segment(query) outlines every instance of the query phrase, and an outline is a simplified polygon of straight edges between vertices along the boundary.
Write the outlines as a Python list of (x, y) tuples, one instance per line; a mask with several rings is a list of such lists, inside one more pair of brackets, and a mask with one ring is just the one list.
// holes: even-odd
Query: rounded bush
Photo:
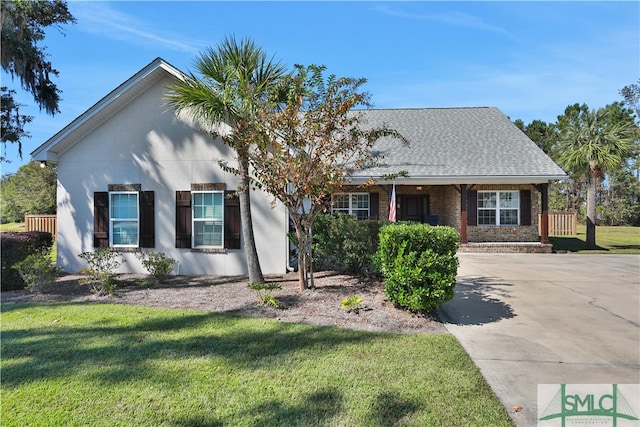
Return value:
[(458, 265), (458, 260), (455, 256), (459, 243), (459, 236), (455, 228), (443, 226), (434, 227), (426, 224), (415, 224), (401, 223), (382, 226), (380, 233), (380, 241), (377, 256), (379, 267), (385, 282), (385, 293), (389, 300), (404, 308), (413, 311), (433, 311), (443, 303), (453, 298)]

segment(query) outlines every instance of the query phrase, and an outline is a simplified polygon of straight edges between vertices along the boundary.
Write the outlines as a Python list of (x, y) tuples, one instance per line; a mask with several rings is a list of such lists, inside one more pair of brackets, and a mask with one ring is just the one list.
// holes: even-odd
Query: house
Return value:
[[(218, 160), (234, 161), (234, 151), (185, 119), (177, 117), (165, 104), (166, 87), (183, 76), (182, 72), (158, 57), (37, 148), (31, 155), (35, 161), (57, 164), (58, 265), (66, 271), (78, 271), (86, 266), (78, 254), (102, 247), (111, 247), (121, 252), (126, 260), (119, 272), (145, 272), (135, 254), (144, 248), (162, 252), (178, 261), (176, 274), (240, 275), (247, 272), (240, 226), (236, 176), (224, 171), (219, 165)], [(409, 176), (396, 179), (398, 218), (453, 226), (460, 231), (463, 246), (487, 242), (526, 243), (530, 250), (551, 250), (544, 231), (540, 242), (537, 230), (538, 197), (540, 193), (544, 228), (548, 182), (564, 178), (564, 173), (496, 108), (431, 109), (368, 110), (364, 112), (372, 124), (386, 123), (397, 129), (411, 141), (411, 147), (400, 147), (395, 141), (382, 140), (374, 147), (384, 156), (383, 165), (360, 172), (351, 179), (343, 194), (334, 195), (333, 209), (362, 217), (388, 218), (392, 181), (385, 181), (382, 176), (403, 170)], [(259, 258), (264, 274), (282, 274), (288, 267), (288, 214), (283, 205), (259, 190), (252, 192), (252, 214)], [(378, 181), (375, 186), (361, 187), (371, 176)]]

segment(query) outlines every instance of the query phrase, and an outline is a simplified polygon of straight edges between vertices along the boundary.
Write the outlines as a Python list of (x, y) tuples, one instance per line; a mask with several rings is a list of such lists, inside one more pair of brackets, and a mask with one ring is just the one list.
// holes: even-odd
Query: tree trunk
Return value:
[(590, 170), (588, 176), (587, 203), (586, 233), (586, 249), (596, 249), (596, 200), (597, 178)]
[(298, 241), (298, 267), (299, 287), (301, 291), (307, 289), (307, 279), (306, 275), (307, 271), (306, 261), (307, 263), (305, 247), (306, 245), (304, 234), (301, 225), (294, 222), (296, 229), (296, 233)]
[(242, 230), (244, 237), (245, 252), (249, 278), (249, 284), (258, 283), (264, 283), (265, 281), (261, 269), (258, 257), (253, 230), (251, 212), (249, 178), (249, 171), (248, 158), (239, 156), (238, 162), (239, 166), (239, 197), (241, 220)]

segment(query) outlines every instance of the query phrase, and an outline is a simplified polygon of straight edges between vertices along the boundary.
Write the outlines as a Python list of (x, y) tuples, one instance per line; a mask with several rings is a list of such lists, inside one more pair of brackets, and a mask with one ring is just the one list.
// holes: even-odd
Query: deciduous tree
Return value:
[(6, 175), (2, 177), (0, 188), (2, 203), (0, 207), (0, 217), (3, 222), (23, 222), (25, 214), (56, 214), (56, 170), (54, 166), (40, 167), (40, 163), (32, 161), (20, 167), (15, 174)]
[(387, 126), (367, 127), (364, 114), (355, 108), (370, 107), (370, 94), (361, 91), (361, 87), (367, 80), (363, 78), (340, 78), (324, 75), (325, 67), (312, 65), (307, 67), (297, 65), (295, 71), (273, 92), (268, 107), (260, 110), (256, 122), (246, 130), (255, 144), (249, 155), (256, 184), (282, 202), (288, 209), (296, 232), (299, 256), (298, 263), (300, 289), (308, 288), (313, 278), (311, 266), (311, 229), (315, 217), (326, 208), (329, 201), (328, 196), (342, 189), (348, 178), (356, 171), (376, 163), (378, 159), (371, 149), (376, 141), (384, 137), (396, 138), (406, 144), (406, 139), (396, 131)]

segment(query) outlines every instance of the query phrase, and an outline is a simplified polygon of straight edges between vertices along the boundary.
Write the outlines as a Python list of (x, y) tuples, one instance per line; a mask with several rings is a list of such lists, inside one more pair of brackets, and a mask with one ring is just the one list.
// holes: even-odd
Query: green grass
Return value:
[(3, 305), (1, 346), (2, 402), (1, 424), (5, 426), (46, 425), (85, 426), (393, 426), (513, 426), (510, 418), (462, 347), (451, 334), (387, 334), (282, 323), (274, 320), (233, 317), (225, 314), (107, 304), (30, 303)]
[(554, 250), (567, 251), (583, 253), (599, 253), (622, 254), (640, 254), (640, 227), (606, 226), (596, 226), (596, 244), (598, 248), (595, 250), (588, 250), (585, 248), (586, 232), (586, 226), (582, 225), (578, 225), (577, 232), (577, 236), (551, 236), (550, 240), (553, 245)]
[(23, 223), (6, 223), (4, 224), (0, 224), (0, 232), (24, 232), (25, 230), (25, 224)]

